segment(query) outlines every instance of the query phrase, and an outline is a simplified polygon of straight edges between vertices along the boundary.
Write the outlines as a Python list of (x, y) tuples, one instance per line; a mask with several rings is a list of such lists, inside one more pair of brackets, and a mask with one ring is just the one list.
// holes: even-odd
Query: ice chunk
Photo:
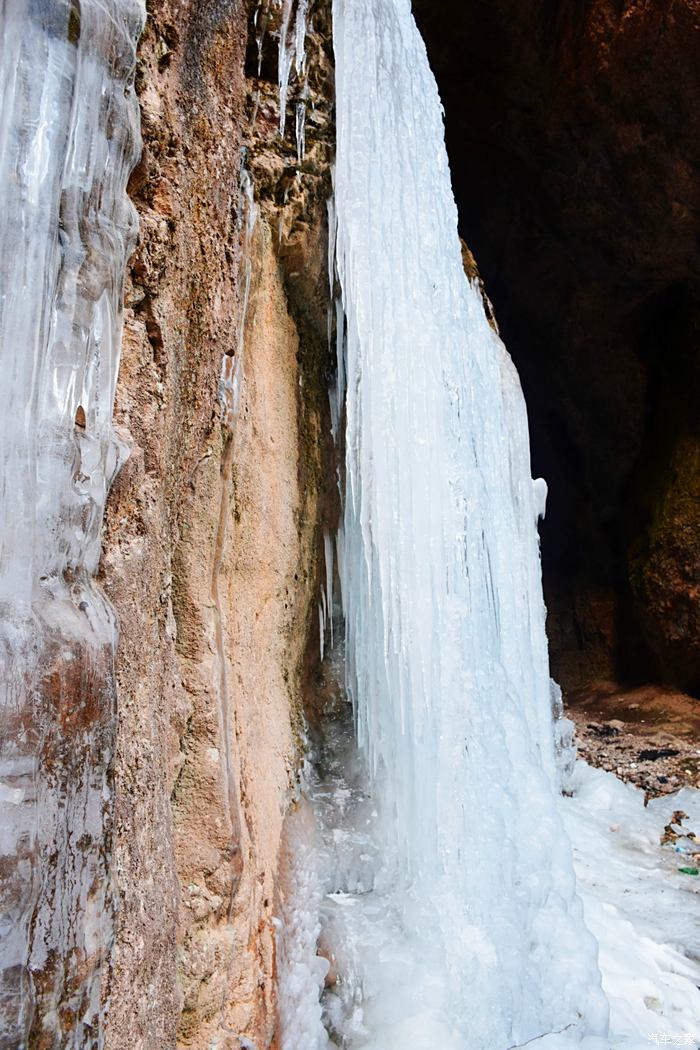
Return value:
[(544, 519), (546, 512), (546, 506), (548, 491), (547, 483), (543, 478), (539, 478), (532, 481), (533, 491), (533, 498), (537, 520)]

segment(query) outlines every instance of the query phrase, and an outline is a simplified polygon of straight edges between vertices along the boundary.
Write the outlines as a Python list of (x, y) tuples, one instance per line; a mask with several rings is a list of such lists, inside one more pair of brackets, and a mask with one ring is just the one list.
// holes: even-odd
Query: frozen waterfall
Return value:
[(371, 877), (353, 873), (353, 900), (338, 898), (334, 959), (345, 958), (346, 975), (328, 1012), (339, 1044), (347, 1047), (496, 1050), (520, 1046), (594, 1045), (607, 1030), (608, 1014), (592, 938), (585, 928), (573, 872), (571, 846), (558, 809), (550, 685), (537, 530), (544, 485), (531, 481), (527, 417), (517, 374), (463, 269), (438, 93), (408, 0), (333, 0), (337, 87), (336, 260), (347, 330), (338, 371), (346, 375), (345, 494), (339, 558), (346, 629), (346, 656), (358, 743), (369, 772), (372, 801), (358, 804), (354, 827), (340, 829), (366, 859), (374, 849), (380, 860)]
[(2, 102), (0, 109), (0, 361), (0, 855), (3, 879), (0, 924), (0, 1047), (82, 1048), (102, 1045), (100, 991), (102, 965), (111, 942), (110, 837), (112, 818), (111, 764), (116, 728), (113, 671), (115, 617), (107, 600), (93, 581), (100, 555), (100, 533), (107, 489), (125, 451), (114, 435), (111, 421), (121, 337), (123, 276), (136, 231), (136, 214), (126, 195), (126, 182), (139, 150), (138, 107), (132, 84), (136, 45), (146, 11), (141, 0), (11, 0), (0, 7)]

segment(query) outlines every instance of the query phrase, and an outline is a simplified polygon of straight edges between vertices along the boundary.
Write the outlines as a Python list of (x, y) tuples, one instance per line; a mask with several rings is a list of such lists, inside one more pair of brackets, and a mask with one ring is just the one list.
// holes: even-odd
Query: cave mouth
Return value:
[(700, 51), (700, 31), (682, 3), (669, 19), (661, 2), (638, 6), (602, 0), (516, 4), (511, 0), (475, 0), (458, 11), (444, 0), (413, 0), (443, 102), (447, 142), (462, 235), (474, 253), (505, 342), (520, 374), (529, 412), (533, 477), (544, 476), (549, 486), (547, 514), (540, 531), (552, 672), (571, 699), (615, 682), (622, 691), (650, 682), (700, 697), (698, 589), (700, 585), (700, 486), (694, 478), (700, 459), (697, 440), (699, 251), (696, 219), (700, 197), (691, 131), (700, 106), (700, 94), (690, 70)]

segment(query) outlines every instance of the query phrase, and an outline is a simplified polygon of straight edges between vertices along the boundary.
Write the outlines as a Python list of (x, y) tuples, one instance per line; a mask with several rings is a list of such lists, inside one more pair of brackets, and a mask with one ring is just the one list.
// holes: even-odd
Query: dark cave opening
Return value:
[(463, 236), (474, 253), (505, 342), (520, 373), (530, 419), (533, 476), (544, 476), (549, 486), (548, 513), (541, 530), (544, 582), (553, 673), (571, 695), (604, 680), (627, 686), (656, 681), (700, 696), (700, 437), (698, 419), (698, 300), (700, 296), (700, 143), (692, 131), (700, 114), (700, 86), (693, 71), (700, 56), (700, 28), (687, 5), (617, 3), (610, 0), (488, 0), (473, 0), (456, 11), (447, 0), (413, 0), (444, 106), (448, 150)]

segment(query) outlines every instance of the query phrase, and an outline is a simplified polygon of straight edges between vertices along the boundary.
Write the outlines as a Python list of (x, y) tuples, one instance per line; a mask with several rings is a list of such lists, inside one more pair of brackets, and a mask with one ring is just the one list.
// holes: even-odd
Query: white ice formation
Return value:
[(337, 108), (337, 157), (335, 177), (336, 259), (345, 316), (346, 470), (342, 575), (349, 685), (355, 709), (358, 742), (368, 761), (382, 861), (369, 895), (393, 916), (398, 939), (387, 945), (380, 977), (374, 957), (357, 981), (369, 1017), (373, 995), (411, 983), (393, 1031), (390, 1017), (373, 1039), (359, 1030), (352, 1047), (399, 1046), (410, 1030), (414, 1047), (494, 1050), (556, 1035), (571, 1043), (605, 1034), (608, 1014), (596, 960), (596, 945), (584, 924), (573, 873), (571, 847), (558, 807), (552, 710), (536, 519), (543, 510), (544, 487), (531, 481), (526, 409), (513, 363), (487, 320), (479, 290), (468, 282), (463, 269), (438, 93), (408, 0), (334, 0)]
[(0, 848), (2, 883), (0, 926), (0, 1047), (38, 1045), (74, 1049), (101, 1045), (100, 978), (112, 931), (109, 849), (113, 805), (110, 773), (116, 728), (113, 658), (116, 630), (113, 609), (93, 580), (100, 558), (100, 532), (108, 487), (125, 453), (111, 426), (121, 338), (123, 283), (126, 261), (135, 241), (136, 217), (125, 187), (140, 147), (137, 100), (132, 86), (136, 44), (146, 12), (142, 0), (12, 0), (0, 6), (0, 370)]

